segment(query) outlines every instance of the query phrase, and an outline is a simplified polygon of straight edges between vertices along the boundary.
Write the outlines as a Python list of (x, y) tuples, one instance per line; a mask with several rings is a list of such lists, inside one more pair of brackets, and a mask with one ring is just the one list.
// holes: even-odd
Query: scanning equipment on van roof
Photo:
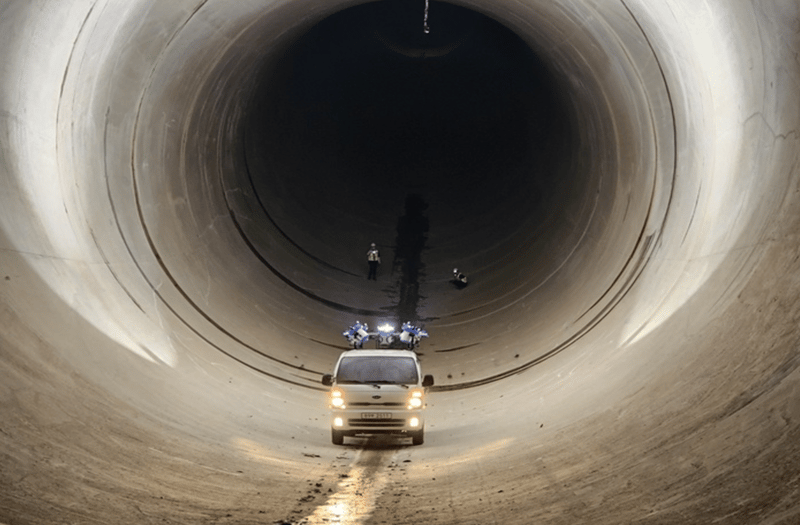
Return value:
[(375, 341), (375, 348), (402, 348), (413, 349), (417, 347), (423, 337), (428, 337), (427, 331), (408, 322), (402, 324), (400, 331), (396, 331), (394, 325), (388, 323), (384, 323), (378, 326), (376, 331), (370, 332), (367, 324), (356, 321), (357, 322), (342, 333), (347, 338), (352, 348), (357, 349), (363, 348), (363, 344), (371, 338)]

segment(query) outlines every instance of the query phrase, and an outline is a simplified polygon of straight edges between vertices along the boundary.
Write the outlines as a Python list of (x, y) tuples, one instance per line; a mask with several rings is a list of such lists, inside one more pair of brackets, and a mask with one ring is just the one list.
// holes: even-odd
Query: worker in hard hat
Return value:
[(377, 248), (375, 243), (371, 243), (370, 249), (367, 253), (367, 259), (369, 267), (368, 279), (377, 280), (376, 276), (377, 268), (381, 261), (379, 252)]

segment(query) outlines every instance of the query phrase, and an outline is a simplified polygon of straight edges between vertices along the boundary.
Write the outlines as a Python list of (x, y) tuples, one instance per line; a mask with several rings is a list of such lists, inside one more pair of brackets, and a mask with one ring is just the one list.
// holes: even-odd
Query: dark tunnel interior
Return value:
[[(580, 175), (563, 168), (573, 146), (568, 108), (559, 98), (558, 81), (535, 54), (517, 35), (489, 17), (456, 5), (434, 2), (430, 14), (436, 22), (430, 33), (423, 33), (419, 9), (406, 1), (370, 2), (329, 15), (292, 44), (277, 64), (262, 71), (246, 124), (247, 164), (251, 184), (268, 217), (283, 217), (280, 230), (297, 229), (291, 240), (299, 244), (310, 229), (307, 218), (319, 214), (339, 230), (326, 248), (332, 251), (353, 250), (347, 240), (371, 222), (371, 230), (393, 231), (407, 200), (412, 194), (430, 209), (431, 228), (474, 252), (486, 251), (514, 236), (522, 223), (558, 221), (558, 196), (565, 186), (580, 185)], [(501, 204), (506, 212), (492, 219), (498, 223), (491, 239), (470, 235), (471, 217), (480, 216)], [(379, 209), (398, 210), (395, 218), (383, 216)], [(331, 261), (331, 255), (315, 254)]]
[[(800, 118), (800, 5), (788, 0), (429, 1), (362, 0), (125, 0), (0, 0), (0, 525), (265, 523), (325, 525), (536, 523), (789, 525), (800, 516), (800, 367), (799, 344)], [(348, 345), (342, 331), (358, 320), (370, 324), (416, 322), (430, 333), (417, 350), (424, 372), (436, 380), (426, 393), (425, 444), (363, 437), (332, 445), (329, 403), (321, 380)], [(374, 242), (383, 257), (375, 279), (367, 279), (366, 250)], [(454, 267), (469, 276), (468, 287), (453, 283)]]

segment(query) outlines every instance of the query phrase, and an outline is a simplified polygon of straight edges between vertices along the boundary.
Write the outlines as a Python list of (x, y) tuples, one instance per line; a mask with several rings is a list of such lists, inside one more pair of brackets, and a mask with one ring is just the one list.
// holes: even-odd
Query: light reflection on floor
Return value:
[(336, 493), (331, 496), (324, 505), (318, 507), (314, 513), (298, 523), (305, 525), (359, 525), (364, 523), (370, 516), (374, 510), (376, 502), (382, 493), (387, 483), (388, 477), (384, 467), (394, 461), (398, 451), (387, 451), (369, 450), (359, 449), (351, 469), (338, 484)]

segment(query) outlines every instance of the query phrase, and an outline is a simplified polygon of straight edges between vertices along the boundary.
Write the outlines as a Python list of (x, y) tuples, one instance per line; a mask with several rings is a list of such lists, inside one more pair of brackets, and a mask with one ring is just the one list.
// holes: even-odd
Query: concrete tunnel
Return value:
[[(295, 524), (676, 523), (787, 524), (800, 522), (800, 235), (799, 161), (800, 7), (795, 0), (546, 0), (433, 2), (332, 0), (0, 1), (0, 416), (0, 524), (290, 523)], [(347, 345), (341, 332), (358, 319), (369, 323), (415, 321), (431, 333), (418, 349), (425, 371), (437, 379), (427, 398), (426, 444), (416, 447), (391, 439), (352, 439), (341, 448), (331, 445), (327, 401), (320, 379)], [(367, 281), (365, 252), (374, 241), (383, 254), (377, 281)], [(449, 280), (456, 265), (470, 277), (469, 287), (457, 290)]]

